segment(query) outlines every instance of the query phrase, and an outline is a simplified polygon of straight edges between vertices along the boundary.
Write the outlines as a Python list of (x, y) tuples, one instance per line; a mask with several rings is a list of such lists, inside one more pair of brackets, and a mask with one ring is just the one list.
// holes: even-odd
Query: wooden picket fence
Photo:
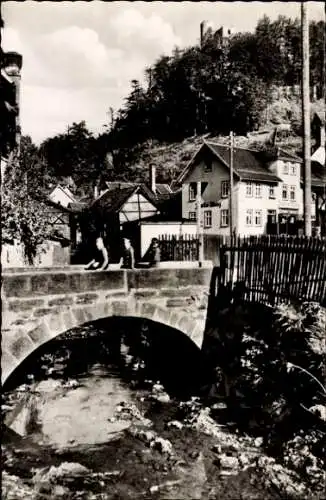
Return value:
[(197, 237), (193, 235), (182, 235), (178, 236), (174, 235), (168, 235), (167, 234), (158, 236), (161, 253), (161, 261), (195, 261), (199, 259), (199, 241)]
[(316, 301), (326, 306), (326, 240), (322, 239), (302, 237), (260, 236), (261, 237), (234, 238), (220, 248), (220, 262), (219, 285), (227, 286), (233, 290), (237, 287), (238, 292), (245, 301), (274, 304), (294, 300)]

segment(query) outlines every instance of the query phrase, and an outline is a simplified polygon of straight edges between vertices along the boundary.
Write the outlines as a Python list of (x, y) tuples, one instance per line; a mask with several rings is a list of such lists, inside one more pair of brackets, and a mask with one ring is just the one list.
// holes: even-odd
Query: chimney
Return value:
[(321, 147), (325, 147), (325, 120), (323, 123), (321, 120), (319, 134), (320, 145)]
[(206, 21), (202, 21), (200, 24), (200, 48), (203, 48), (205, 35), (205, 30), (207, 22)]
[(155, 194), (156, 194), (156, 169), (155, 165), (151, 164), (150, 167), (149, 175), (150, 187), (151, 191)]

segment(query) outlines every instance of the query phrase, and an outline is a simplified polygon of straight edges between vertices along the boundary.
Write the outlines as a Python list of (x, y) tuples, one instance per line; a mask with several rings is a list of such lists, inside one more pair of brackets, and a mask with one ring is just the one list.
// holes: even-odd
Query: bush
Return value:
[[(217, 353), (217, 363), (224, 373), (224, 389), (233, 420), (246, 430), (250, 429), (264, 436), (264, 441), (268, 450), (292, 467), (308, 474), (309, 470), (315, 471), (313, 475), (317, 482), (323, 462), (324, 450), (322, 442), (325, 436), (326, 427), (320, 410), (326, 402), (326, 390), (321, 381), (324, 380), (325, 332), (326, 310), (317, 304), (303, 303), (302, 304), (282, 305), (269, 309), (261, 309), (257, 306), (247, 307), (234, 305), (218, 314), (215, 333), (215, 353)], [(301, 436), (301, 440), (297, 440), (296, 436)]]

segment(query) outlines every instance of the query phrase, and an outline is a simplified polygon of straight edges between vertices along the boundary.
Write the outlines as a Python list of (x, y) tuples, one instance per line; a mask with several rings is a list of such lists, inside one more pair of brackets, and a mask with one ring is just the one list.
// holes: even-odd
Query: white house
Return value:
[[(237, 235), (258, 235), (266, 233), (271, 226), (277, 222), (281, 225), (285, 223), (294, 222), (303, 215), (303, 192), (301, 186), (301, 159), (278, 148), (268, 159), (264, 153), (237, 147), (234, 151), (233, 158), (234, 177), (233, 204), (233, 225)], [(228, 147), (211, 142), (204, 142), (179, 178), (182, 188), (182, 218), (195, 221), (197, 216), (196, 199), (198, 181), (201, 186), (201, 208), (203, 232), (207, 234), (228, 235), (230, 231), (229, 222), (229, 206), (230, 152)], [(314, 202), (311, 209), (314, 216)]]

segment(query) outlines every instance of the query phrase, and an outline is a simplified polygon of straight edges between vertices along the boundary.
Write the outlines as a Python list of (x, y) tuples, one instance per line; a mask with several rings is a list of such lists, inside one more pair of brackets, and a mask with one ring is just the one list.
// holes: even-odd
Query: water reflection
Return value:
[(149, 322), (115, 320), (104, 321), (68, 332), (60, 338), (50, 342), (28, 358), (8, 382), (7, 404), (8, 408), (5, 415), (5, 423), (13, 430), (22, 436), (29, 436), (36, 444), (62, 448), (90, 444), (105, 443), (116, 438), (119, 433), (128, 427), (130, 422), (114, 421), (114, 412), (119, 402), (135, 402), (139, 405), (140, 393), (146, 390), (146, 379), (161, 380), (172, 395), (189, 397), (189, 393), (200, 387), (201, 372), (199, 351), (189, 339), (172, 331), (165, 331), (157, 325)]

